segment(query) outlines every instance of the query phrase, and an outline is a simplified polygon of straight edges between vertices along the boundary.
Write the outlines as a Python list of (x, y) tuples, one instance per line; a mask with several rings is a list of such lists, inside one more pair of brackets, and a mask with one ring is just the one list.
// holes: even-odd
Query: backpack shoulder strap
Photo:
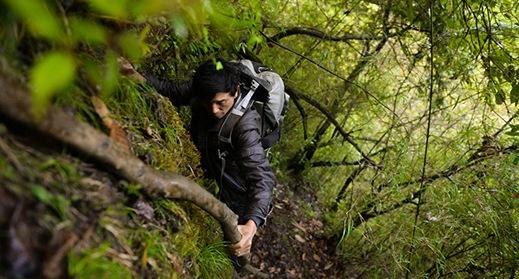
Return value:
[(232, 141), (232, 133), (234, 129), (234, 128), (243, 115), (244, 111), (238, 110), (240, 109), (233, 108), (231, 112), (227, 115), (222, 124), (218, 133), (218, 137), (219, 143), (223, 143), (225, 145), (231, 146), (231, 148), (233, 148)]
[(254, 103), (253, 96), (259, 84), (253, 81), (249, 89), (249, 91), (241, 95), (230, 112), (225, 118), (219, 130), (218, 135), (218, 139), (219, 143), (233, 147), (232, 142), (232, 133), (236, 125), (243, 115), (252, 105)]

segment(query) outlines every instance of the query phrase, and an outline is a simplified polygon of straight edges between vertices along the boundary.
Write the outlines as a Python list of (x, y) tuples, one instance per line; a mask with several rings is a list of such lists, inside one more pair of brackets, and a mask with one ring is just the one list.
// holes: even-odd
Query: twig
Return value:
[(0, 150), (6, 155), (8, 160), (12, 163), (18, 172), (24, 172), (24, 169), (22, 165), (17, 158), (13, 153), (9, 147), (1, 137), (0, 138)]

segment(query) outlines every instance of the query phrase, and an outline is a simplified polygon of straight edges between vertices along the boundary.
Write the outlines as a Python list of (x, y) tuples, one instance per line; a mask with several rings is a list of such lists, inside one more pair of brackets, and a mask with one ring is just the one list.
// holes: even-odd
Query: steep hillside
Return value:
[[(100, 163), (90, 156), (4, 116), (0, 128), (0, 177), (1, 185), (0, 206), (1, 246), (5, 248), (0, 256), (2, 274), (31, 278), (40, 273), (49, 278), (62, 278), (69, 275), (78, 278), (112, 278), (114, 273), (120, 278), (144, 277), (155, 278), (198, 277), (211, 278), (215, 276), (228, 277), (233, 268), (226, 255), (218, 223), (206, 213), (189, 203), (148, 197), (141, 188), (146, 186), (130, 183), (118, 176), (116, 171)], [(88, 95), (78, 88), (72, 99), (59, 99), (70, 114), (110, 134), (123, 145), (125, 138), (131, 151), (148, 164), (156, 168), (180, 173), (202, 183), (198, 154), (191, 142), (176, 111), (169, 102), (153, 91), (140, 89), (128, 82), (122, 82), (119, 86), (117, 93), (96, 101), (97, 111)], [(111, 123), (109, 127), (102, 123)], [(102, 103), (106, 104), (103, 112)]]

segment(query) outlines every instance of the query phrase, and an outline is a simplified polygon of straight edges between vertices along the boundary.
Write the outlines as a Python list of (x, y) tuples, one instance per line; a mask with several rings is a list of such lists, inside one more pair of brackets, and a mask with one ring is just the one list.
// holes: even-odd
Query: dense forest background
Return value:
[[(108, 135), (153, 168), (180, 174), (215, 192), (215, 183), (203, 179), (198, 156), (185, 129), (190, 116), (188, 108), (178, 110), (146, 85), (138, 85), (119, 73), (118, 57), (125, 57), (140, 71), (153, 73), (167, 79), (188, 79), (200, 62), (218, 57), (255, 59), (282, 75), (291, 101), (281, 140), (270, 152), (269, 158), (276, 171), (283, 200), (298, 203), (297, 210), (306, 218), (323, 222), (320, 237), (325, 238), (329, 253), (338, 257), (341, 273), (335, 277), (484, 277), (515, 278), (519, 264), (519, 64), (519, 2), (511, 0), (327, 1), (121, 0), (1, 0), (0, 5), (0, 71), (3, 96), (19, 96), (12, 92), (25, 91), (31, 95), (31, 108), (19, 113), (32, 115), (33, 124), (22, 124), (3, 107), (0, 111), (0, 245), (0, 274), (29, 278), (38, 273), (51, 278), (71, 276), (79, 278), (176, 277), (229, 278), (233, 273), (217, 220), (190, 203), (147, 193), (146, 185), (130, 182), (117, 172), (37, 128), (53, 105)], [(278, 277), (312, 276), (309, 268), (302, 274), (277, 273)], [(294, 245), (302, 245), (305, 241), (299, 234)], [(289, 230), (285, 239), (295, 239)], [(259, 266), (265, 273), (273, 270)]]

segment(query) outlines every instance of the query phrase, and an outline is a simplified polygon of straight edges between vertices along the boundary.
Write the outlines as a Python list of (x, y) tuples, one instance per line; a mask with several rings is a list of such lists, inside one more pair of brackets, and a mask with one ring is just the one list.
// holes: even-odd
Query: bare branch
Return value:
[[(344, 161), (316, 161), (311, 163), (311, 167), (329, 167), (342, 166), (346, 166), (361, 165), (361, 164), (366, 162), (364, 158), (359, 160), (351, 162), (343, 160)], [(386, 147), (379, 150), (370, 154), (372, 156), (379, 154), (386, 151), (390, 147)]]
[[(423, 187), (413, 192), (406, 198), (392, 205), (382, 209), (376, 209), (376, 202), (374, 201), (368, 204), (365, 209), (360, 212), (358, 217), (354, 221), (354, 225), (357, 226), (367, 221), (372, 218), (380, 216), (402, 207), (408, 204), (414, 204), (416, 199), (427, 189), (427, 185), (441, 178), (448, 178), (451, 176), (469, 168), (487, 159), (490, 159), (503, 154), (508, 154), (515, 152), (519, 149), (519, 145), (515, 144), (497, 151), (480, 153), (476, 152), (472, 155), (476, 154), (466, 165), (453, 165), (447, 169), (438, 173), (418, 179), (400, 183), (396, 186), (408, 186), (414, 184), (422, 183)], [(477, 150), (482, 150), (481, 148)]]
[(299, 101), (298, 97), (294, 95), (292, 99), (292, 100), (299, 112), (302, 120), (303, 128), (303, 134), (305, 141), (308, 137), (308, 121), (306, 112), (304, 108)]
[(311, 163), (311, 167), (329, 167), (344, 166), (348, 166), (361, 165), (365, 160), (363, 159), (362, 159), (355, 161), (351, 162), (347, 161), (316, 161)]
[(365, 153), (356, 142), (352, 140), (351, 136), (344, 130), (335, 118), (332, 113), (325, 108), (316, 100), (311, 97), (306, 95), (302, 93), (290, 86), (286, 86), (286, 92), (292, 96), (296, 96), (301, 99), (305, 101), (313, 106), (323, 113), (330, 122), (336, 127), (339, 132), (347, 142), (351, 144), (361, 155), (364, 158), (372, 165), (376, 165), (376, 163), (368, 156)]
[(346, 34), (341, 36), (334, 36), (317, 29), (309, 27), (294, 27), (282, 31), (277, 34), (273, 36), (269, 37), (269, 40), (276, 41), (276, 42), (283, 38), (295, 35), (305, 35), (318, 38), (323, 40), (334, 41), (338, 41), (361, 40), (365, 41), (370, 40), (381, 40), (385, 38), (385, 36), (361, 35), (350, 34)]

